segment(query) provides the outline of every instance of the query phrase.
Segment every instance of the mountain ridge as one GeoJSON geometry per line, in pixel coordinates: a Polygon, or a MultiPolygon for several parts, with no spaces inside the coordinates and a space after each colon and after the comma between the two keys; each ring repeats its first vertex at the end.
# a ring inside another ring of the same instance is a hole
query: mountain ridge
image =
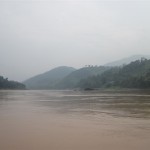
{"type": "MultiPolygon", "coordinates": [[[[146,57],[148,58],[150,57],[149,55],[145,57],[145,55],[135,55],[130,57],[122,59],[121,60],[106,64],[103,66],[93,66],[89,65],[89,66],[78,69],[76,69],[72,67],[63,66],[57,67],[51,70],[41,74],[35,76],[23,82],[29,90],[30,89],[71,89],[80,87],[80,82],[87,79],[87,80],[91,81],[89,79],[90,77],[94,77],[96,80],[95,76],[100,76],[106,73],[107,76],[107,70],[111,72],[112,74],[111,69],[115,72],[115,68],[114,70],[112,69],[116,67],[116,70],[125,66],[126,66],[124,62],[129,63],[129,64],[133,62],[138,60],[141,61],[143,60],[144,61],[146,57]],[[120,66],[119,64],[120,62],[120,66]]],[[[94,83],[99,82],[98,80],[96,81],[95,79],[94,83]]],[[[137,73],[136,71],[135,75],[137,73]]],[[[141,70],[136,70],[139,71],[141,70]]]]}
{"type": "Polygon", "coordinates": [[[78,86],[78,87],[83,88],[112,88],[110,87],[129,88],[150,88],[150,60],[142,58],[143,59],[134,61],[127,65],[125,65],[121,67],[112,67],[110,70],[106,71],[99,76],[88,77],[90,78],[83,80],[82,80],[78,86]]]}
{"type": "Polygon", "coordinates": [[[133,61],[140,60],[142,58],[150,59],[150,55],[135,55],[128,57],[124,58],[114,61],[104,64],[104,66],[113,66],[111,67],[115,66],[119,66],[126,65],[132,62],[133,61]]]}
{"type": "Polygon", "coordinates": [[[98,75],[99,73],[99,75],[110,68],[111,67],[100,66],[98,67],[91,66],[87,67],[84,67],[74,71],[74,72],[71,73],[60,81],[57,85],[56,83],[56,88],[61,89],[72,88],[76,88],[76,87],[80,81],[81,80],[89,77],[94,75],[98,75]]]}
{"type": "Polygon", "coordinates": [[[43,89],[51,88],[55,82],[57,82],[69,74],[73,71],[77,70],[76,69],[72,67],[62,66],[58,67],[57,67],[46,72],[32,77],[28,79],[23,82],[26,86],[27,88],[32,89],[41,89],[45,88],[43,89]]]}

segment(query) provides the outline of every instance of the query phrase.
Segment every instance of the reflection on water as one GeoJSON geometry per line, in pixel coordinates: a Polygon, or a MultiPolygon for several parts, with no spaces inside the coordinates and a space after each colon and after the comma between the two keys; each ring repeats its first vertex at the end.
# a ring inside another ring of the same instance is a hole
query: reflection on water
{"type": "Polygon", "coordinates": [[[104,150],[134,150],[132,149],[140,150],[142,149],[149,150],[150,142],[150,92],[143,90],[101,91],[50,91],[46,90],[40,91],[8,91],[2,90],[0,93],[0,118],[1,122],[0,127],[0,149],[5,150],[47,150],[51,149],[54,150],[77,150],[98,150],[102,148],[104,150]]]}

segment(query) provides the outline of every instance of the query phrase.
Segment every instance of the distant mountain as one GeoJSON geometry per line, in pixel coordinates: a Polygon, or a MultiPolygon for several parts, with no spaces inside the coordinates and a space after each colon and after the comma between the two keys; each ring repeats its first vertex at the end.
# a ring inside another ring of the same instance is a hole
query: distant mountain
{"type": "Polygon", "coordinates": [[[33,77],[29,79],[24,82],[23,82],[29,90],[30,89],[67,89],[76,88],[76,87],[80,81],[80,80],[85,79],[91,76],[100,74],[109,69],[110,69],[110,67],[98,66],[100,67],[88,66],[90,67],[85,67],[77,70],[71,67],[59,67],[51,70],[47,72],[33,77]]]}
{"type": "Polygon", "coordinates": [[[77,70],[73,72],[64,78],[59,82],[56,84],[55,88],[59,89],[72,88],[76,88],[78,84],[81,81],[79,80],[85,79],[91,76],[95,75],[99,75],[105,71],[109,69],[110,69],[110,67],[102,66],[97,67],[91,66],[87,67],[85,67],[77,70]]]}
{"type": "Polygon", "coordinates": [[[3,76],[0,76],[0,89],[25,89],[25,85],[21,83],[14,81],[9,81],[8,78],[4,78],[3,76]]]}
{"type": "Polygon", "coordinates": [[[50,89],[54,87],[57,82],[58,82],[68,75],[72,72],[76,70],[76,69],[71,67],[61,66],[62,67],[58,67],[51,70],[42,74],[35,76],[23,82],[29,90],[30,89],[50,89]]]}
{"type": "Polygon", "coordinates": [[[86,89],[87,88],[107,88],[112,87],[131,88],[150,88],[150,60],[146,59],[142,58],[144,59],[134,61],[129,64],[122,67],[113,67],[100,75],[94,76],[87,79],[81,80],[78,86],[78,87],[86,89]]]}
{"type": "Polygon", "coordinates": [[[112,62],[106,64],[103,66],[119,66],[126,65],[134,61],[139,60],[142,58],[150,59],[150,55],[136,55],[129,57],[125,58],[112,62]]]}
{"type": "Polygon", "coordinates": [[[139,55],[135,55],[137,56],[134,56],[117,61],[110,63],[109,63],[104,66],[90,66],[82,68],[77,70],[71,67],[66,67],[64,66],[55,68],[49,71],[39,75],[33,77],[23,82],[29,90],[30,89],[70,89],[83,87],[88,88],[99,87],[103,87],[108,86],[106,85],[110,83],[112,84],[117,81],[118,82],[123,82],[122,78],[123,80],[129,82],[125,79],[129,76],[137,75],[139,71],[141,74],[141,68],[143,72],[142,71],[141,77],[145,71],[147,72],[146,68],[148,68],[149,69],[149,60],[143,58],[150,58],[150,56],[139,55]],[[141,63],[144,64],[145,61],[148,65],[148,67],[145,68],[140,66],[141,63]],[[124,72],[124,74],[118,74],[118,70],[120,72],[124,72]],[[122,79],[120,81],[116,80],[118,79],[122,79]],[[129,64],[129,68],[127,65],[124,64],[129,64]],[[126,68],[128,69],[126,71],[125,67],[126,68]],[[134,63],[132,64],[132,62],[136,62],[134,63]],[[126,78],[123,77],[125,76],[126,78]]]}

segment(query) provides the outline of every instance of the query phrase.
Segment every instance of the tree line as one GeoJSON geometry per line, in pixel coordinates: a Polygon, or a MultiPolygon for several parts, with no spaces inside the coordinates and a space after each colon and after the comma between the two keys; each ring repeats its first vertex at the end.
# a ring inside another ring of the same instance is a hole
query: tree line
{"type": "Polygon", "coordinates": [[[14,81],[9,81],[8,78],[4,78],[3,76],[0,76],[0,89],[25,89],[25,85],[21,83],[14,81]]]}
{"type": "Polygon", "coordinates": [[[137,60],[121,67],[113,67],[100,75],[93,76],[86,79],[81,80],[79,84],[78,83],[78,87],[83,88],[111,88],[115,87],[124,88],[150,88],[150,60],[148,60],[144,58],[140,59],[142,60],[137,60]]]}

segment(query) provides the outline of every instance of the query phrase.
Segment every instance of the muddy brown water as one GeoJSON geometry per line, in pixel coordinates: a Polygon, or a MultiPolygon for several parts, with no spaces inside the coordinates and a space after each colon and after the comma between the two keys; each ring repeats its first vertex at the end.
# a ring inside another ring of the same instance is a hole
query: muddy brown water
{"type": "Polygon", "coordinates": [[[0,150],[150,150],[150,91],[141,90],[103,91],[53,91],[47,90],[27,91],[29,90],[22,91],[0,90],[0,150]]]}

